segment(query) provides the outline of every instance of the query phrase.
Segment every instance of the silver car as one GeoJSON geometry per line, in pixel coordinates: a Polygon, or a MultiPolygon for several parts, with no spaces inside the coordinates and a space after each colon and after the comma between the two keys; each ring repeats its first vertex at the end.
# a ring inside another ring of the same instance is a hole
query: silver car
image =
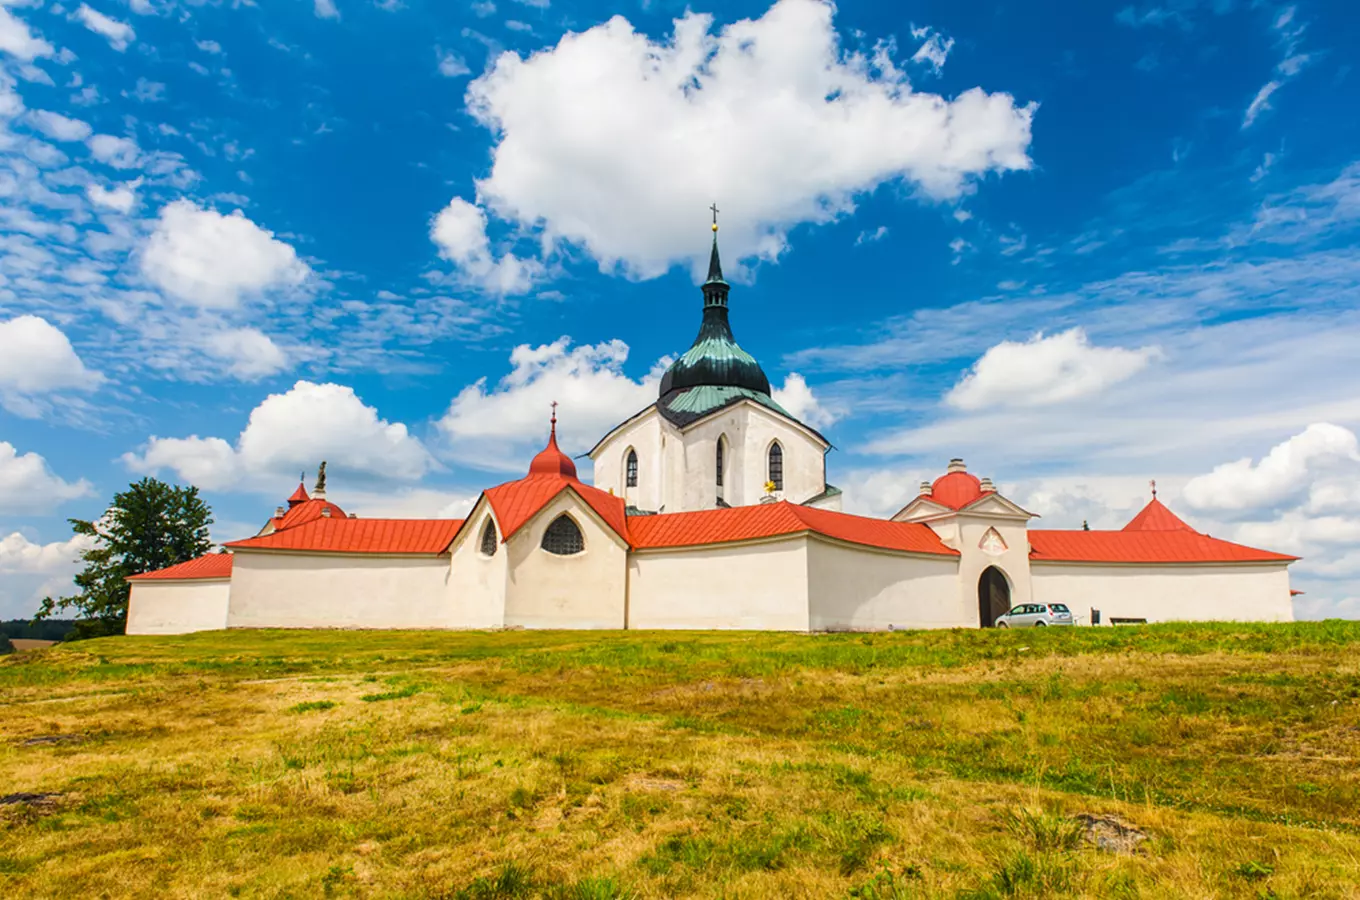
{"type": "Polygon", "coordinates": [[[1008,612],[998,617],[994,625],[999,628],[1018,628],[1054,626],[1070,626],[1074,624],[1073,616],[1066,605],[1057,603],[1047,604],[1025,604],[1017,605],[1008,612]]]}

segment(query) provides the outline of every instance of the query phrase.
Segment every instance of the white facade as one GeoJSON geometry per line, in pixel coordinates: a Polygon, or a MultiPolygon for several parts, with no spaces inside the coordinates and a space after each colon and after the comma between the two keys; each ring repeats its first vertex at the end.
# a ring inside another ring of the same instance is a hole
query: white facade
{"type": "Polygon", "coordinates": [[[232,586],[230,577],[209,579],[167,580],[132,582],[131,587],[126,633],[142,635],[179,634],[227,628],[229,602],[232,586]]]}
{"type": "Polygon", "coordinates": [[[411,556],[263,551],[237,551],[234,556],[226,628],[449,628],[461,626],[448,599],[450,571],[448,555],[411,556]]]}
{"type": "MultiPolygon", "coordinates": [[[[825,456],[830,446],[816,432],[766,406],[748,399],[732,403],[680,428],[666,419],[654,405],[615,429],[592,450],[595,486],[615,493],[637,509],[660,512],[680,512],[715,508],[720,505],[743,506],[761,502],[769,496],[802,504],[826,491],[825,456]],[[771,495],[766,493],[771,448],[777,443],[782,454],[783,486],[771,495]],[[628,484],[629,454],[637,457],[637,485],[628,484]],[[718,442],[723,441],[723,484],[718,486],[718,442]]],[[[839,495],[831,502],[817,505],[839,509],[839,495]]]]}
{"type": "Polygon", "coordinates": [[[1033,567],[1033,601],[1065,603],[1078,616],[1089,617],[1093,608],[1099,610],[1104,625],[1114,620],[1157,622],[1178,621],[1251,621],[1288,622],[1294,619],[1286,564],[1268,563],[1200,565],[1127,565],[1056,563],[1035,563],[1033,567]]]}

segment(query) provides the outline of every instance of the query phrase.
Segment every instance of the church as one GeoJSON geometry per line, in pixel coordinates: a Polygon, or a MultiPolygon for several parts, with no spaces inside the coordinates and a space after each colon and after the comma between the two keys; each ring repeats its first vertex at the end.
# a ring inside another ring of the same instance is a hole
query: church
{"type": "Polygon", "coordinates": [[[1155,497],[1120,531],[1050,530],[1029,527],[1034,517],[956,459],[888,519],[843,513],[840,491],[826,481],[827,438],[780,406],[759,363],[737,344],[729,320],[729,286],[722,275],[715,227],[699,332],[691,347],[665,371],[656,401],[610,430],[590,451],[594,484],[580,480],[574,460],[557,446],[555,409],[544,449],[533,458],[524,477],[484,490],[465,519],[355,518],[326,496],[324,465],[310,494],[302,483],[256,535],[227,543],[224,551],[130,579],[128,634],[174,634],[229,628],[495,629],[500,628],[851,631],[992,626],[1008,610],[1031,603],[1064,603],[1084,625],[1190,620],[1289,621],[1293,618],[1288,566],[1297,558],[1224,541],[1193,530],[1155,497]]]}

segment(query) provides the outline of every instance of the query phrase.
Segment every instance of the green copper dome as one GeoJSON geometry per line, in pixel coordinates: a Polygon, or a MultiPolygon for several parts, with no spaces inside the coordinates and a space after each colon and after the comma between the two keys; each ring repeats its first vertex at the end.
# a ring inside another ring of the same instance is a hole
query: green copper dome
{"type": "Polygon", "coordinates": [[[674,394],[696,388],[733,389],[701,392],[715,396],[736,393],[760,395],[769,403],[770,387],[769,380],[755,359],[738,345],[731,331],[728,318],[728,285],[723,278],[715,233],[708,276],[702,287],[704,299],[703,317],[699,333],[691,347],[667,369],[660,384],[660,397],[664,406],[687,405],[674,394]]]}

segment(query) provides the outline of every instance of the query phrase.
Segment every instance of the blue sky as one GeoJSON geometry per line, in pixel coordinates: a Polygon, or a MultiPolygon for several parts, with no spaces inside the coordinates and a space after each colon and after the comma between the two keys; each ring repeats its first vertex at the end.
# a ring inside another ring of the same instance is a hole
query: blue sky
{"type": "Polygon", "coordinates": [[[659,362],[686,349],[697,327],[711,203],[718,202],[737,339],[761,360],[784,402],[835,442],[828,469],[854,511],[889,515],[957,455],[1052,527],[1119,527],[1144,503],[1153,477],[1166,501],[1202,531],[1306,557],[1293,571],[1301,616],[1360,615],[1360,369],[1353,360],[1360,337],[1360,72],[1360,10],[1345,2],[1203,0],[1151,3],[669,3],[479,2],[108,0],[74,3],[0,1],[0,616],[25,614],[69,581],[75,549],[65,518],[97,516],[115,490],[143,474],[200,484],[215,509],[221,541],[252,533],[319,459],[329,460],[331,498],[360,515],[459,515],[481,488],[515,476],[542,441],[549,401],[560,400],[564,442],[575,453],[654,397],[659,362]]]}

